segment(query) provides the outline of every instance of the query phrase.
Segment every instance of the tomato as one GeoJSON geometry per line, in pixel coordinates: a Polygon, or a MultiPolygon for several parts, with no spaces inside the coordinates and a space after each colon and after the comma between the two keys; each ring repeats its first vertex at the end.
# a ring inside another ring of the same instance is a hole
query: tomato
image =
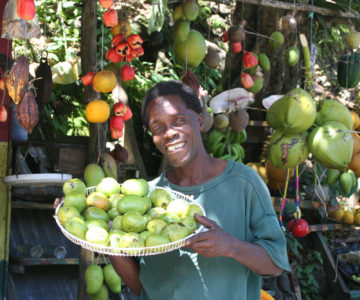
{"type": "Polygon", "coordinates": [[[288,230],[296,237],[304,237],[310,233],[310,229],[309,225],[307,221],[303,219],[291,219],[288,224],[288,230]]]}

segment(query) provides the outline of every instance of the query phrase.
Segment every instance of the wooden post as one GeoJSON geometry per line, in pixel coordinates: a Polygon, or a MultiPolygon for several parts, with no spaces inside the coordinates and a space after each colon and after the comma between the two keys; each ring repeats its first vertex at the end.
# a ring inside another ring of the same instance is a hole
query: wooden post
{"type": "MultiPolygon", "coordinates": [[[[96,33],[97,21],[97,0],[83,0],[83,4],[81,30],[81,64],[82,74],[85,74],[89,72],[97,72],[97,49],[96,45],[97,39],[96,33]]],[[[98,151],[104,148],[105,144],[104,138],[106,131],[106,124],[90,124],[90,136],[88,150],[88,162],[97,162],[98,151]]],[[[79,279],[78,300],[84,300],[89,298],[86,292],[86,285],[84,277],[85,271],[88,266],[94,262],[94,253],[81,247],[79,259],[79,279]]],[[[94,99],[98,98],[99,95],[93,90],[91,85],[86,87],[85,88],[85,101],[86,103],[94,99]]]]}

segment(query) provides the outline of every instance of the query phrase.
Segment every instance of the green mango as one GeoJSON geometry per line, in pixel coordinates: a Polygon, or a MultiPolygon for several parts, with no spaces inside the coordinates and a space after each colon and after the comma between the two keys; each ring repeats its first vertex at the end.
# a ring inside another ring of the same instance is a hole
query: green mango
{"type": "Polygon", "coordinates": [[[120,215],[119,210],[118,212],[117,208],[111,208],[111,209],[107,211],[107,213],[109,216],[112,221],[115,217],[116,217],[120,215]]]}
{"type": "Polygon", "coordinates": [[[329,121],[336,121],[341,123],[346,126],[347,129],[352,130],[353,124],[353,119],[351,114],[348,108],[344,105],[338,101],[334,100],[330,100],[326,99],[327,100],[321,100],[318,105],[318,111],[316,115],[315,123],[320,126],[324,124],[329,121]]]}
{"type": "Polygon", "coordinates": [[[336,169],[330,169],[332,168],[328,169],[326,174],[327,176],[327,181],[328,185],[333,185],[339,178],[341,173],[340,170],[336,169]]]}
{"type": "Polygon", "coordinates": [[[357,182],[357,178],[354,172],[350,169],[346,171],[348,172],[346,173],[349,173],[352,177],[353,182],[352,184],[352,188],[354,188],[356,186],[357,182]]]}
{"type": "Polygon", "coordinates": [[[297,64],[300,58],[299,50],[297,47],[293,46],[294,47],[289,47],[286,51],[285,56],[285,60],[288,66],[293,67],[297,64]]]}
{"type": "Polygon", "coordinates": [[[276,130],[276,129],[281,130],[286,133],[300,133],[305,131],[313,125],[316,115],[316,108],[314,100],[308,92],[300,88],[295,88],[271,105],[266,114],[266,120],[271,127],[276,130]]]}
{"type": "Polygon", "coordinates": [[[277,31],[275,32],[273,32],[270,36],[269,44],[271,48],[276,49],[280,49],[283,44],[285,40],[284,36],[281,32],[277,31]]]}
{"type": "Polygon", "coordinates": [[[103,269],[104,277],[105,282],[109,289],[116,294],[119,294],[121,291],[122,287],[121,282],[122,284],[122,281],[120,277],[116,272],[111,264],[107,264],[103,269]]]}
{"type": "Polygon", "coordinates": [[[70,217],[66,222],[64,226],[67,231],[73,235],[81,239],[85,240],[86,233],[88,229],[87,225],[86,225],[85,221],[78,217],[70,217]]]}
{"type": "Polygon", "coordinates": [[[172,197],[169,191],[168,191],[164,189],[158,189],[160,188],[156,189],[150,193],[149,197],[152,202],[153,206],[158,207],[166,208],[168,204],[172,201],[172,197]]]}
{"type": "Polygon", "coordinates": [[[124,214],[128,212],[136,212],[142,214],[143,214],[148,210],[149,206],[149,202],[148,198],[136,195],[126,195],[120,199],[117,204],[117,208],[120,214],[124,214]]]}
{"type": "Polygon", "coordinates": [[[175,41],[181,42],[185,41],[190,31],[190,23],[186,21],[182,20],[178,20],[175,25],[174,27],[173,34],[175,41]]]}
{"type": "Polygon", "coordinates": [[[270,71],[271,65],[269,57],[264,53],[260,53],[258,56],[258,61],[259,61],[258,63],[261,68],[265,71],[267,72],[270,71]]]}
{"type": "Polygon", "coordinates": [[[81,215],[86,208],[86,197],[84,194],[75,192],[71,192],[73,193],[66,194],[64,198],[64,205],[62,206],[66,207],[70,206],[74,207],[78,210],[81,215]]]}
{"type": "Polygon", "coordinates": [[[254,85],[250,88],[246,89],[249,91],[255,94],[259,92],[263,87],[263,79],[264,78],[255,76],[254,79],[254,85]]]}
{"type": "Polygon", "coordinates": [[[108,240],[108,231],[101,227],[91,227],[86,233],[86,241],[87,241],[94,244],[107,246],[108,240]]]}
{"type": "Polygon", "coordinates": [[[121,187],[121,190],[122,194],[127,195],[129,194],[141,196],[145,196],[148,194],[149,188],[147,181],[141,178],[135,178],[131,179],[128,179],[124,181],[121,187]]]}
{"type": "Polygon", "coordinates": [[[86,292],[91,295],[96,293],[100,291],[103,285],[104,277],[103,271],[101,267],[100,266],[95,264],[91,264],[86,268],[85,272],[86,292]]]}
{"type": "Polygon", "coordinates": [[[85,220],[89,221],[90,220],[96,220],[100,219],[105,221],[106,223],[109,222],[110,218],[108,214],[103,210],[99,208],[95,207],[89,207],[85,210],[84,214],[85,220]]]}
{"type": "Polygon", "coordinates": [[[121,229],[126,232],[134,232],[138,233],[144,230],[146,226],[146,223],[144,217],[140,214],[136,212],[129,212],[124,215],[123,216],[121,222],[121,229]]]}
{"type": "Polygon", "coordinates": [[[178,240],[183,239],[189,234],[189,232],[187,228],[184,224],[177,222],[173,223],[171,223],[165,226],[162,230],[160,234],[165,236],[169,238],[171,242],[174,242],[178,240]]]}
{"type": "Polygon", "coordinates": [[[344,172],[340,175],[339,180],[340,186],[344,193],[347,194],[350,192],[353,185],[353,179],[350,173],[344,172]]]}
{"type": "Polygon", "coordinates": [[[89,295],[91,300],[108,300],[109,296],[109,294],[108,287],[104,284],[103,284],[98,292],[94,294],[91,294],[89,295]]]}
{"type": "Polygon", "coordinates": [[[109,231],[109,227],[108,223],[101,219],[98,219],[94,220],[86,220],[85,222],[90,230],[90,228],[92,228],[96,227],[100,227],[106,230],[107,231],[109,231]]]}

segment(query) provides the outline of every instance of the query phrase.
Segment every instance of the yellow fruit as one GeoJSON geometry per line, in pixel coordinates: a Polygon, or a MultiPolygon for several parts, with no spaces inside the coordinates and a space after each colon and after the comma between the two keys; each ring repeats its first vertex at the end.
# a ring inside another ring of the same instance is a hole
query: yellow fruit
{"type": "Polygon", "coordinates": [[[110,115],[110,108],[106,101],[100,100],[93,100],[87,104],[85,112],[86,118],[90,123],[101,123],[107,121],[110,115]]]}
{"type": "Polygon", "coordinates": [[[358,214],[355,214],[354,218],[354,222],[355,224],[360,225],[360,213],[356,213],[358,214]]]}
{"type": "Polygon", "coordinates": [[[334,212],[333,217],[336,220],[340,222],[343,220],[345,213],[344,208],[342,207],[340,208],[334,212]]]}
{"type": "Polygon", "coordinates": [[[352,211],[350,209],[348,212],[347,210],[344,214],[343,221],[348,224],[353,224],[354,222],[354,215],[352,211]]]}
{"type": "Polygon", "coordinates": [[[123,35],[125,32],[125,37],[128,37],[131,33],[131,27],[129,21],[125,19],[121,19],[123,20],[119,20],[118,24],[112,27],[111,28],[111,32],[112,36],[115,36],[122,33],[123,35]]]}
{"type": "Polygon", "coordinates": [[[353,128],[352,128],[353,130],[357,129],[360,125],[360,119],[359,115],[355,112],[354,111],[350,111],[351,115],[353,119],[353,128]]]}
{"type": "Polygon", "coordinates": [[[105,70],[101,70],[95,74],[92,84],[94,90],[98,92],[105,93],[111,92],[116,86],[117,84],[117,79],[115,73],[111,71],[105,70]]]}

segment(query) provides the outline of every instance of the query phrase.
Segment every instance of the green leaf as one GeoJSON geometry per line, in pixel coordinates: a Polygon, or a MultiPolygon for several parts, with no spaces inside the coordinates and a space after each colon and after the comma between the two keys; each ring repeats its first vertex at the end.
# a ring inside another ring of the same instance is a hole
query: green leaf
{"type": "Polygon", "coordinates": [[[150,35],[152,32],[161,30],[165,19],[165,14],[167,6],[167,0],[152,0],[152,12],[148,25],[148,34],[150,35]]]}

